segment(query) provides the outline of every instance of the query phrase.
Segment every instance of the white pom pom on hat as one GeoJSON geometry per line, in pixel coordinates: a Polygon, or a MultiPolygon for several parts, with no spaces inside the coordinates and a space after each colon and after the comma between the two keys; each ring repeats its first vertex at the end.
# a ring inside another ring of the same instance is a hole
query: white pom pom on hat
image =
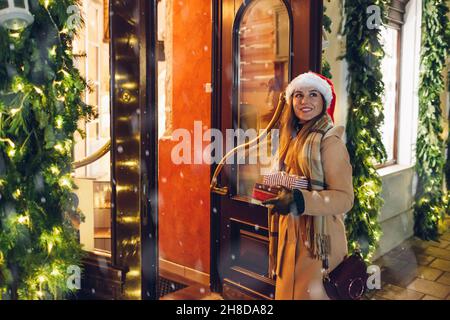
{"type": "Polygon", "coordinates": [[[295,91],[303,87],[313,87],[319,91],[324,97],[327,108],[330,108],[334,110],[335,100],[336,102],[336,97],[333,84],[330,79],[329,79],[324,76],[310,71],[306,73],[301,74],[292,80],[289,84],[286,89],[286,98],[289,99],[293,95],[295,91]]]}

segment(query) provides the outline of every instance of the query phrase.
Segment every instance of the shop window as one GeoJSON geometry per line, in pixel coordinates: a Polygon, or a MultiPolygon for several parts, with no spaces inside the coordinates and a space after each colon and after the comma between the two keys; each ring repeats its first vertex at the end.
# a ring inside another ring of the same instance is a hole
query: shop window
{"type": "Polygon", "coordinates": [[[399,63],[400,65],[399,56],[400,30],[399,30],[389,26],[381,30],[382,42],[385,52],[385,57],[383,58],[381,70],[383,75],[384,89],[383,103],[384,109],[384,123],[382,127],[382,138],[387,154],[385,165],[396,163],[396,145],[398,121],[399,86],[399,63]]]}
{"type": "MultiPolygon", "coordinates": [[[[93,106],[98,114],[97,118],[89,122],[80,122],[79,126],[85,133],[85,137],[77,136],[74,151],[74,159],[78,161],[97,152],[110,140],[110,84],[109,62],[110,58],[107,28],[108,23],[106,11],[107,1],[83,0],[81,5],[85,24],[80,30],[78,36],[74,42],[74,53],[80,56],[76,62],[78,68],[87,81],[90,88],[86,92],[84,98],[85,102],[93,106]]],[[[79,199],[79,207],[85,217],[84,221],[80,226],[80,240],[85,250],[108,253],[111,251],[111,189],[110,152],[90,164],[75,170],[75,181],[78,187],[76,191],[79,199]]]]}

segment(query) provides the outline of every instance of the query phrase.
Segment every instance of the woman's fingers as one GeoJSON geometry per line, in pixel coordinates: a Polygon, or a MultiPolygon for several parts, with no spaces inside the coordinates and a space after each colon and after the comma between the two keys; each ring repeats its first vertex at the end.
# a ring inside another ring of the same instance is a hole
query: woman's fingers
{"type": "Polygon", "coordinates": [[[282,191],[289,192],[292,190],[284,186],[279,186],[280,190],[281,188],[281,193],[282,191]]]}

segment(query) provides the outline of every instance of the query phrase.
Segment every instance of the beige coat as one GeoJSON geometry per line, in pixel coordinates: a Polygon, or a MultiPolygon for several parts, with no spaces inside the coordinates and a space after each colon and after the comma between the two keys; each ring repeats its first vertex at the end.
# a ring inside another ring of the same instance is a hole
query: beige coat
{"type": "MultiPolygon", "coordinates": [[[[326,215],[327,232],[330,236],[331,246],[331,254],[329,258],[330,271],[334,269],[343,259],[347,254],[347,242],[345,228],[343,220],[344,214],[352,208],[354,199],[352,179],[352,169],[346,147],[342,139],[344,128],[343,126],[331,128],[324,137],[321,144],[321,157],[327,189],[322,191],[310,191],[302,190],[305,203],[305,210],[302,216],[298,217],[291,214],[280,216],[279,225],[279,235],[277,255],[276,282],[276,291],[275,298],[288,300],[293,299],[328,299],[322,283],[322,262],[311,258],[308,250],[302,240],[301,234],[305,232],[305,215],[326,215]]],[[[301,176],[301,172],[290,172],[301,176]]]]}

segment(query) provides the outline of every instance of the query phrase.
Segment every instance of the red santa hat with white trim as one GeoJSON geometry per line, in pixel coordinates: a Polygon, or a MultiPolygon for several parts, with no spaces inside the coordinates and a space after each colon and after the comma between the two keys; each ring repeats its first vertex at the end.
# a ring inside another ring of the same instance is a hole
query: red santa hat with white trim
{"type": "Polygon", "coordinates": [[[333,83],[330,79],[320,74],[309,71],[311,72],[301,74],[292,80],[289,84],[286,89],[286,99],[289,101],[294,92],[299,89],[303,87],[313,87],[321,93],[324,98],[328,113],[334,122],[334,113],[336,101],[336,96],[333,83]]]}

